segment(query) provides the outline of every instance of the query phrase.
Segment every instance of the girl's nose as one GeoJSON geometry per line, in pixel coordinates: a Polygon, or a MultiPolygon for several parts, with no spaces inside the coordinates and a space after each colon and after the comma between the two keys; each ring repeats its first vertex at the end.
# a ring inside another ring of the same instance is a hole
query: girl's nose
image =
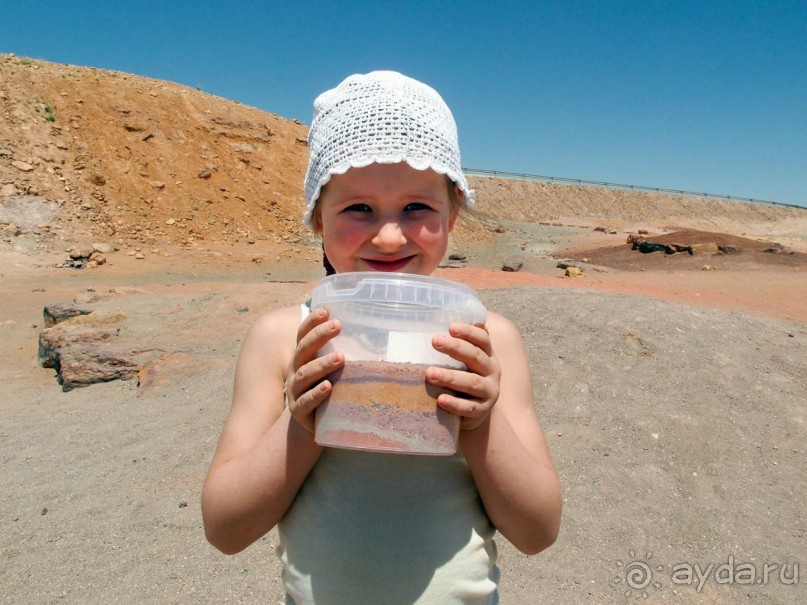
{"type": "Polygon", "coordinates": [[[379,249],[395,249],[405,244],[406,239],[400,226],[397,222],[387,222],[382,225],[373,238],[372,244],[379,249]]]}

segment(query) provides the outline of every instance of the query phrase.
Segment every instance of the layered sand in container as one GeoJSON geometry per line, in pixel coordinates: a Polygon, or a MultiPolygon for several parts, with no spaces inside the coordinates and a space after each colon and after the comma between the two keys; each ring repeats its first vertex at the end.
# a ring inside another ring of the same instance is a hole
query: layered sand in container
{"type": "Polygon", "coordinates": [[[474,291],[466,286],[438,278],[397,273],[355,272],[325,277],[312,292],[312,309],[327,307],[331,317],[341,320],[343,330],[320,353],[341,350],[345,355],[345,366],[330,376],[333,387],[330,397],[318,408],[315,419],[316,442],[326,446],[394,453],[436,455],[449,455],[456,452],[460,418],[437,407],[436,398],[443,390],[426,382],[425,375],[429,366],[465,369],[463,364],[435,350],[431,343],[434,334],[447,333],[450,322],[478,323],[486,320],[486,310],[474,291]]]}

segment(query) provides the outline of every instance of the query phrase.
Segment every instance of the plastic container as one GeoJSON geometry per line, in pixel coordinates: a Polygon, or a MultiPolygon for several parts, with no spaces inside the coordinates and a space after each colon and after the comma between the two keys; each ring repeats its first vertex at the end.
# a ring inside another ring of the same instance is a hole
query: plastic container
{"type": "Polygon", "coordinates": [[[321,350],[321,355],[337,349],[345,354],[345,366],[329,377],[334,387],[329,399],[318,407],[315,418],[315,440],[322,445],[352,449],[412,454],[449,455],[456,452],[460,418],[437,407],[436,398],[443,390],[425,382],[425,371],[430,366],[464,368],[463,364],[435,350],[431,344],[433,334],[447,333],[450,322],[457,321],[471,324],[485,321],[487,312],[474,290],[466,286],[438,278],[400,273],[356,272],[332,275],[321,280],[312,293],[311,308],[327,307],[331,317],[341,320],[342,332],[321,350]]]}

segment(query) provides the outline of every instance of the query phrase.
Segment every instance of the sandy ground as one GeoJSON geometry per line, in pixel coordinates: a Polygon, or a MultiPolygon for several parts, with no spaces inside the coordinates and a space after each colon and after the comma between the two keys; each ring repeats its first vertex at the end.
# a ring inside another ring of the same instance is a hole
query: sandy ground
{"type": "MultiPolygon", "coordinates": [[[[807,413],[807,317],[804,274],[791,267],[736,271],[624,271],[591,267],[581,279],[564,278],[547,257],[531,256],[520,273],[495,271],[493,257],[480,250],[465,269],[440,269],[437,274],[478,287],[485,304],[512,318],[524,334],[533,366],[535,400],[561,476],[565,506],[561,535],[555,546],[536,557],[525,557],[499,538],[502,603],[619,603],[640,599],[655,603],[804,603],[807,597],[805,566],[804,460],[807,413]]],[[[232,375],[241,338],[259,312],[305,298],[320,270],[312,259],[293,265],[251,262],[248,249],[203,254],[169,249],[139,262],[121,252],[110,256],[110,264],[89,271],[53,268],[58,256],[5,250],[2,257],[0,404],[0,603],[245,603],[282,601],[273,532],[238,556],[224,557],[205,542],[199,507],[200,487],[229,403],[232,375]],[[120,346],[151,347],[161,353],[145,381],[112,382],[62,393],[51,370],[39,367],[35,359],[44,304],[87,300],[100,314],[122,311],[120,346]]],[[[567,240],[579,250],[601,246],[607,236],[580,230],[567,240]]]]}
{"type": "MultiPolygon", "coordinates": [[[[282,600],[272,534],[234,558],[218,554],[204,539],[199,508],[201,484],[228,408],[234,364],[242,337],[260,311],[304,299],[321,272],[317,245],[298,221],[307,153],[305,125],[183,86],[127,74],[0,55],[0,505],[0,603],[273,603],[282,600]],[[62,393],[53,372],[36,363],[43,305],[74,301],[91,305],[100,316],[115,317],[115,347],[150,359],[140,381],[113,382],[62,393]],[[94,241],[120,245],[101,268],[80,270],[57,268],[70,248],[84,248],[94,241]]],[[[561,536],[551,550],[526,558],[500,539],[501,595],[505,604],[654,602],[659,603],[806,603],[804,498],[807,305],[807,211],[702,198],[470,176],[478,207],[455,228],[450,251],[468,254],[467,268],[441,268],[437,274],[476,286],[487,304],[512,318],[524,335],[533,365],[535,400],[563,482],[565,506],[561,536]],[[642,229],[661,238],[680,228],[743,237],[743,254],[721,257],[643,256],[625,247],[626,234],[642,229]],[[555,264],[564,258],[584,268],[583,278],[565,278],[555,264]],[[765,254],[755,241],[778,242],[798,253],[765,254]],[[520,272],[501,272],[504,258],[524,262],[520,272]]]]}

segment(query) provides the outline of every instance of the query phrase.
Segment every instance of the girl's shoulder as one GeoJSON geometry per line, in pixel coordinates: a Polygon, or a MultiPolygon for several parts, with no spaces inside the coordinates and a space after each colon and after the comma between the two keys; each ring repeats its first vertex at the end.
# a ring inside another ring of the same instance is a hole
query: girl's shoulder
{"type": "Polygon", "coordinates": [[[295,332],[302,320],[308,313],[308,308],[307,303],[275,308],[259,315],[254,322],[252,328],[262,331],[275,332],[286,332],[290,330],[295,332]]]}
{"type": "Polygon", "coordinates": [[[508,341],[518,341],[522,339],[518,329],[511,320],[493,311],[488,311],[486,325],[492,339],[508,341]]]}
{"type": "Polygon", "coordinates": [[[245,338],[245,346],[254,346],[259,349],[271,348],[276,351],[281,348],[293,348],[296,341],[297,330],[304,316],[303,305],[297,304],[271,310],[258,316],[249,329],[245,338]]]}

